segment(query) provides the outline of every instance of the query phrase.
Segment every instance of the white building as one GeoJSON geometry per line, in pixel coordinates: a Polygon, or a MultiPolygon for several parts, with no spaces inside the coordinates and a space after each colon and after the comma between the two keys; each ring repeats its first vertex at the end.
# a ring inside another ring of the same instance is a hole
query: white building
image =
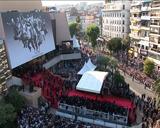
{"type": "Polygon", "coordinates": [[[128,35],[130,31],[129,27],[130,23],[130,7],[131,1],[129,0],[105,0],[105,6],[102,13],[103,24],[102,33],[105,37],[110,38],[108,39],[115,37],[126,38],[128,35]]]}

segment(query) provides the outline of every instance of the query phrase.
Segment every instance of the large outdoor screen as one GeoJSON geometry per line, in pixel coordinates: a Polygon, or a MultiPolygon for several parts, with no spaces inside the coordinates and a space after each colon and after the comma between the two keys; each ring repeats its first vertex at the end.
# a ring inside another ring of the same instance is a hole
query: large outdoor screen
{"type": "Polygon", "coordinates": [[[48,13],[42,12],[7,12],[1,14],[6,38],[5,43],[8,54],[10,65],[12,69],[18,66],[47,53],[55,49],[55,44],[53,36],[51,21],[48,13]]]}

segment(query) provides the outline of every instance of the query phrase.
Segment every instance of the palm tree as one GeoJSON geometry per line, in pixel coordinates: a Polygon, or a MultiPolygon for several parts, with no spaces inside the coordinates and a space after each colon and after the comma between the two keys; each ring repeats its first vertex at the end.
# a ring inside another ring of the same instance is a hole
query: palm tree
{"type": "Polygon", "coordinates": [[[154,84],[153,89],[155,92],[157,96],[157,105],[160,105],[160,79],[156,80],[156,82],[154,84]]]}
{"type": "Polygon", "coordinates": [[[108,65],[110,61],[110,58],[107,56],[98,56],[97,59],[97,64],[99,65],[100,69],[105,70],[106,70],[108,65]]]}
{"type": "Polygon", "coordinates": [[[130,48],[130,46],[131,40],[129,36],[128,36],[124,39],[123,39],[122,43],[123,41],[122,46],[122,50],[124,50],[126,54],[126,58],[127,56],[126,60],[127,59],[126,61],[126,65],[128,65],[128,61],[129,57],[128,52],[130,48]]]}
{"type": "Polygon", "coordinates": [[[115,75],[113,75],[117,70],[118,63],[116,59],[112,57],[110,57],[109,66],[111,68],[112,80],[112,87],[113,85],[113,78],[114,80],[113,76],[115,75]]]}
{"type": "Polygon", "coordinates": [[[116,71],[118,66],[118,62],[115,58],[111,57],[110,58],[109,65],[113,71],[114,73],[116,71]]]}

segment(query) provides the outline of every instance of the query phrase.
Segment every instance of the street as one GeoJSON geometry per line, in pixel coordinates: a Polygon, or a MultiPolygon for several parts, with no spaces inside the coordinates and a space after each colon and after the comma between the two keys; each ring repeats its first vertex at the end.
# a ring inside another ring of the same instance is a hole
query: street
{"type": "Polygon", "coordinates": [[[129,75],[125,74],[125,76],[124,73],[120,70],[121,75],[124,76],[125,80],[130,86],[130,88],[133,92],[137,93],[135,94],[141,96],[143,94],[147,94],[145,95],[153,98],[154,96],[154,92],[147,89],[145,89],[143,84],[141,84],[137,81],[136,80],[132,81],[132,79],[129,75]]]}

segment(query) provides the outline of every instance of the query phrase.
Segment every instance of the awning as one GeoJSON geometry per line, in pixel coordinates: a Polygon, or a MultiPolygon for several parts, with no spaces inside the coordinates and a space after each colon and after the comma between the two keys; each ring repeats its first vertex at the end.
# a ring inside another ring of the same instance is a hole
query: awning
{"type": "Polygon", "coordinates": [[[108,74],[108,72],[92,71],[87,71],[89,72],[85,72],[77,85],[76,88],[78,90],[89,92],[100,94],[103,84],[103,82],[108,74]]]}
{"type": "Polygon", "coordinates": [[[73,41],[73,48],[80,48],[80,46],[77,39],[75,35],[74,35],[72,39],[73,41]]]}
{"type": "Polygon", "coordinates": [[[96,68],[96,66],[92,63],[90,57],[87,63],[85,62],[84,66],[82,68],[77,74],[82,75],[86,72],[89,71],[94,71],[96,68]]]}

